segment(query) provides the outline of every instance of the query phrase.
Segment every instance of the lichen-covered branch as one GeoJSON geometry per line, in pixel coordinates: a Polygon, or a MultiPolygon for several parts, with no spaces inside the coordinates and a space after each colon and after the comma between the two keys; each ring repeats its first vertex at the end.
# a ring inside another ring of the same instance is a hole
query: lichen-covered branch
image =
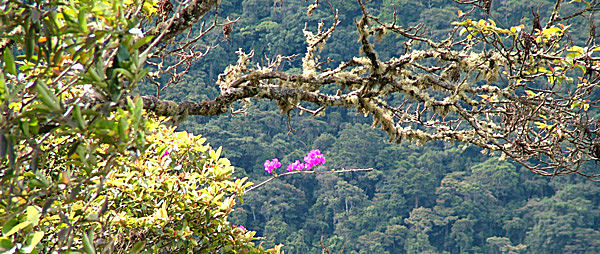
{"type": "MultiPolygon", "coordinates": [[[[325,31],[320,23],[316,36],[304,29],[308,45],[302,68],[303,74],[293,75],[278,70],[279,59],[268,66],[249,67],[252,55],[238,51],[238,63],[227,68],[217,82],[221,89],[221,95],[211,101],[177,103],[144,96],[144,107],[161,115],[213,115],[227,112],[234,102],[248,98],[273,99],[285,114],[295,108],[305,109],[301,104],[310,103],[321,107],[341,106],[355,108],[358,112],[371,115],[375,126],[380,126],[390,135],[390,141],[400,142],[404,139],[421,143],[433,140],[458,141],[476,145],[491,151],[498,151],[524,165],[535,173],[549,176],[576,173],[592,178],[600,177],[600,172],[589,166],[600,159],[600,128],[594,112],[598,109],[600,100],[595,96],[600,82],[600,60],[597,53],[600,49],[591,38],[585,47],[569,46],[569,27],[558,22],[595,12],[596,3],[562,19],[556,9],[545,27],[534,25],[532,32],[526,32],[524,26],[500,27],[491,20],[474,21],[466,18],[454,23],[455,28],[446,39],[439,41],[423,36],[421,25],[405,28],[398,26],[396,20],[390,24],[368,14],[364,5],[360,2],[364,15],[357,23],[361,51],[364,55],[339,63],[338,67],[316,71],[318,57],[315,45],[323,45],[339,22],[336,18],[331,28],[325,31]],[[420,45],[419,50],[408,50],[403,54],[385,60],[378,57],[371,37],[385,32],[398,35],[420,45]],[[317,90],[324,85],[335,85],[339,87],[335,94],[327,94],[317,90]]],[[[470,1],[486,11],[488,1],[470,1]]],[[[554,7],[559,10],[562,4],[558,1],[554,7]]]]}

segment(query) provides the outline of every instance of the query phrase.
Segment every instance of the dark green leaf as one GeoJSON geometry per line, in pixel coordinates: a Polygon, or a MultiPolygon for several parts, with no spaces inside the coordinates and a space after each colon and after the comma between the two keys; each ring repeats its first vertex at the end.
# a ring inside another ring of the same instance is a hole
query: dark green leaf
{"type": "MultiPolygon", "coordinates": [[[[130,54],[126,47],[123,44],[119,44],[117,54],[117,58],[118,62],[125,62],[130,60],[130,54]]],[[[114,66],[112,67],[117,67],[115,66],[114,66]]]]}
{"type": "Polygon", "coordinates": [[[8,142],[6,136],[2,133],[0,133],[0,162],[3,161],[6,156],[7,152],[7,146],[8,142]]]}
{"type": "Polygon", "coordinates": [[[8,47],[6,47],[3,55],[4,63],[4,71],[7,73],[14,74],[12,75],[17,75],[16,70],[16,66],[14,61],[14,57],[10,48],[8,47]]]}
{"type": "Polygon", "coordinates": [[[3,237],[0,237],[0,253],[5,253],[9,250],[13,248],[13,244],[11,240],[7,238],[3,237]]]}
{"type": "Polygon", "coordinates": [[[33,25],[31,25],[25,37],[25,48],[26,58],[27,60],[31,60],[33,53],[36,39],[34,35],[36,33],[35,28],[33,25]]]}

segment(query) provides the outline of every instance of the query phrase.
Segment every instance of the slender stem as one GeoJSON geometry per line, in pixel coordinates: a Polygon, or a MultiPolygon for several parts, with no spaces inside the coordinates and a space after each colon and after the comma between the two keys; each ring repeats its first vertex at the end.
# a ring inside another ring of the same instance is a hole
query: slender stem
{"type": "Polygon", "coordinates": [[[360,169],[343,169],[339,170],[323,171],[295,171],[287,172],[280,174],[276,174],[273,176],[264,181],[245,190],[244,194],[246,194],[251,191],[260,187],[277,178],[290,175],[301,174],[332,174],[337,173],[352,172],[371,171],[374,169],[372,168],[364,168],[360,169]]]}

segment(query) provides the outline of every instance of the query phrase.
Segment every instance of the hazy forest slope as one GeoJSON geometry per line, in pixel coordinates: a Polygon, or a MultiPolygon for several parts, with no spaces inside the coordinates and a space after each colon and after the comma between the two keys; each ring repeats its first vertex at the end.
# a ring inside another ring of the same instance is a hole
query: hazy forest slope
{"type": "MultiPolygon", "coordinates": [[[[330,250],[352,253],[600,253],[600,185],[580,177],[561,177],[553,178],[537,176],[498,154],[486,154],[481,149],[459,144],[435,142],[420,146],[413,143],[390,144],[382,130],[370,128],[371,120],[351,110],[331,108],[318,116],[291,114],[291,125],[295,131],[290,132],[285,117],[275,105],[266,101],[255,101],[246,108],[247,114],[227,114],[213,118],[191,117],[181,123],[179,128],[205,136],[214,147],[223,146],[225,155],[236,167],[238,176],[248,176],[255,183],[267,178],[263,165],[265,160],[277,157],[285,164],[291,162],[311,149],[319,148],[328,160],[322,169],[359,168],[375,168],[373,172],[332,175],[297,175],[277,180],[247,195],[243,204],[238,207],[231,219],[235,223],[257,231],[267,248],[282,242],[286,253],[321,253],[320,240],[330,250]]],[[[241,0],[222,0],[219,9],[220,17],[238,18],[227,41],[219,31],[203,39],[207,45],[215,46],[202,60],[197,62],[182,82],[165,90],[162,97],[181,100],[208,99],[218,95],[217,75],[237,59],[236,50],[254,51],[253,61],[263,63],[276,56],[298,54],[292,61],[298,63],[306,49],[302,32],[305,23],[314,26],[318,21],[331,22],[332,14],[325,8],[319,8],[311,16],[305,15],[309,4],[303,1],[241,0]]],[[[442,36],[450,30],[450,22],[458,17],[459,5],[444,0],[382,0],[371,4],[372,11],[383,19],[391,19],[393,3],[397,9],[399,25],[426,24],[432,37],[442,36]]],[[[360,14],[360,8],[354,1],[328,0],[339,11],[341,23],[322,52],[333,60],[339,61],[358,54],[357,33],[354,21],[360,14]]],[[[531,22],[530,7],[538,8],[543,15],[551,9],[551,1],[494,0],[491,15],[498,23],[507,25],[531,22]]],[[[384,59],[401,54],[404,42],[390,35],[377,42],[376,46],[384,59]]],[[[292,74],[300,71],[282,64],[292,74]]],[[[152,86],[143,90],[151,94],[152,86]]]]}

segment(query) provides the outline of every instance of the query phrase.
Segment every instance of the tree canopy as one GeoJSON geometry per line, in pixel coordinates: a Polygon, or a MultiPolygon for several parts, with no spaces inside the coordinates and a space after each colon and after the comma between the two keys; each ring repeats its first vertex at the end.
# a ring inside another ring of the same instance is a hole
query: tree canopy
{"type": "MultiPolygon", "coordinates": [[[[426,24],[400,25],[402,7],[361,1],[354,4],[316,1],[307,6],[306,15],[330,14],[326,20],[302,28],[307,50],[296,55],[274,55],[257,62],[253,49],[241,49],[236,52],[238,59],[215,78],[214,93],[186,95],[186,102],[163,99],[162,92],[181,81],[195,62],[215,47],[199,48],[198,42],[221,31],[219,36],[227,43],[238,18],[219,18],[219,1],[190,0],[174,6],[170,1],[36,0],[32,1],[10,1],[0,4],[2,71],[0,75],[0,181],[2,235],[0,248],[34,252],[43,241],[41,252],[56,250],[108,251],[147,250],[169,246],[173,250],[264,252],[252,242],[255,233],[231,224],[226,217],[250,185],[245,178],[237,179],[229,162],[197,136],[171,129],[189,115],[211,116],[241,111],[256,99],[272,99],[285,116],[296,110],[319,116],[329,107],[348,107],[372,117],[374,126],[381,126],[391,142],[412,141],[422,144],[437,140],[462,142],[502,153],[537,174],[552,176],[576,173],[595,180],[600,174],[594,166],[600,158],[599,122],[597,118],[600,57],[595,24],[600,8],[600,1],[555,1],[550,10],[531,9],[529,22],[510,24],[490,15],[493,0],[453,0],[461,8],[448,30],[430,34],[426,24]],[[342,22],[353,22],[358,36],[356,55],[342,60],[327,55],[330,41],[342,22]],[[134,95],[143,84],[156,86],[155,95],[134,95]],[[380,40],[395,40],[398,48],[379,48],[380,40]]],[[[410,235],[411,243],[405,248],[423,252],[430,248],[427,232],[443,222],[431,221],[431,208],[414,209],[406,220],[411,230],[396,230],[410,235]]],[[[343,212],[349,217],[352,205],[374,194],[340,183],[330,189],[331,196],[347,197],[343,203],[318,201],[333,216],[343,212]]],[[[457,202],[480,209],[469,201],[482,194],[475,189],[462,188],[478,177],[458,174],[444,177],[437,194],[441,200],[459,184],[460,199],[438,202],[443,205],[457,202]]],[[[460,252],[473,241],[465,232],[473,223],[465,219],[449,228],[449,236],[458,239],[460,252]]],[[[275,235],[289,219],[281,206],[282,215],[270,210],[270,229],[275,235]]],[[[407,185],[406,190],[416,207],[432,193],[407,185]]],[[[275,22],[263,21],[251,30],[242,31],[249,37],[277,27],[275,22]]],[[[410,175],[417,179],[432,179],[424,168],[412,168],[410,175]]],[[[501,237],[488,239],[490,245],[518,249],[501,237]]],[[[495,187],[488,189],[494,197],[509,198],[509,190],[495,187]]],[[[352,144],[336,144],[336,148],[354,154],[352,144]]],[[[510,165],[488,161],[504,171],[511,172],[510,165]]],[[[483,166],[472,170],[496,178],[483,166]]],[[[500,176],[507,188],[517,180],[500,176]]],[[[366,243],[379,236],[375,234],[358,240],[366,243]]],[[[364,135],[358,130],[348,130],[347,136],[364,135]]],[[[289,193],[298,192],[293,186],[282,186],[289,193]]],[[[260,47],[275,52],[266,40],[260,47]]],[[[246,13],[259,21],[261,13],[246,13]]],[[[450,209],[451,215],[464,212],[450,209]]],[[[370,158],[357,158],[356,164],[370,158]]]]}

